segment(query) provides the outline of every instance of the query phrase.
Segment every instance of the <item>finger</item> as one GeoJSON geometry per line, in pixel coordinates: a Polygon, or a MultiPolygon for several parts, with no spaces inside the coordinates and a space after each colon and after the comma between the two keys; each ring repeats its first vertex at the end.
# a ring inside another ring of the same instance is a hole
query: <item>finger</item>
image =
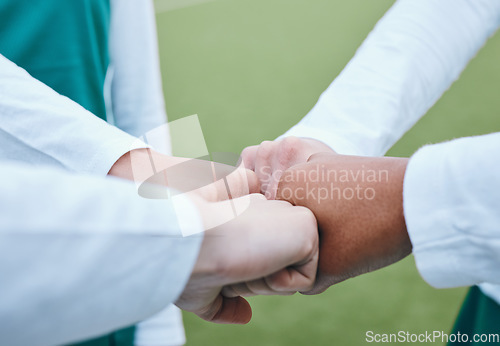
{"type": "Polygon", "coordinates": [[[287,240],[283,239],[285,246],[290,252],[289,263],[286,268],[267,277],[267,281],[270,287],[278,291],[289,291],[293,290],[304,291],[311,289],[316,277],[319,255],[319,242],[316,218],[310,210],[304,207],[292,207],[294,210],[294,223],[297,227],[297,232],[294,237],[287,240]]]}
{"type": "Polygon", "coordinates": [[[259,193],[260,191],[260,181],[256,173],[251,169],[245,166],[245,164],[243,161],[238,164],[237,163],[238,170],[243,176],[244,179],[247,183],[248,189],[247,194],[259,193]]]}
{"type": "Polygon", "coordinates": [[[271,197],[266,195],[268,185],[272,177],[273,169],[271,162],[274,152],[274,148],[276,145],[276,143],[271,141],[263,141],[258,148],[255,161],[255,172],[261,183],[261,191],[267,198],[271,197]]]}
{"type": "MultiPolygon", "coordinates": [[[[235,198],[243,196],[254,193],[260,193],[260,182],[257,176],[253,171],[246,169],[242,166],[239,167],[226,177],[222,181],[225,186],[226,190],[229,192],[229,198],[235,198]]],[[[226,192],[225,195],[228,195],[226,192]]]]}
{"type": "Polygon", "coordinates": [[[249,188],[249,192],[250,194],[259,193],[261,189],[260,185],[260,181],[257,176],[253,171],[246,169],[245,172],[247,176],[247,179],[249,188]]]}
{"type": "Polygon", "coordinates": [[[276,184],[275,196],[273,197],[277,200],[287,201],[294,205],[295,205],[296,190],[300,185],[297,176],[301,174],[297,174],[298,170],[293,168],[281,174],[280,180],[276,184]]]}
{"type": "Polygon", "coordinates": [[[241,158],[245,167],[246,168],[251,170],[254,171],[255,167],[255,161],[258,148],[258,145],[253,145],[255,146],[250,146],[244,149],[241,154],[241,158]]]}
{"type": "Polygon", "coordinates": [[[226,297],[237,297],[235,296],[249,297],[259,295],[291,295],[295,294],[298,290],[284,291],[277,291],[270,287],[264,278],[254,280],[250,281],[231,285],[225,286],[222,291],[222,295],[226,297]]]}
{"type": "Polygon", "coordinates": [[[265,278],[267,284],[273,291],[278,292],[305,291],[311,290],[314,286],[317,268],[316,264],[311,261],[311,262],[305,265],[300,268],[292,267],[285,268],[265,278]]]}
{"type": "Polygon", "coordinates": [[[221,292],[221,294],[225,297],[231,298],[240,296],[245,297],[249,297],[257,295],[251,291],[247,286],[246,283],[236,283],[238,284],[227,285],[229,286],[224,286],[221,292]]]}
{"type": "Polygon", "coordinates": [[[197,312],[196,314],[203,319],[214,323],[229,324],[246,324],[251,320],[252,312],[250,305],[244,298],[240,297],[228,298],[218,295],[211,305],[202,312],[197,312]]]}
{"type": "Polygon", "coordinates": [[[222,201],[247,195],[253,193],[260,193],[260,182],[255,173],[245,168],[241,165],[237,168],[227,165],[215,162],[209,162],[210,167],[210,178],[212,182],[200,188],[188,192],[189,194],[201,196],[203,198],[209,201],[214,202],[222,201]]]}
{"type": "Polygon", "coordinates": [[[273,170],[272,178],[269,183],[267,187],[266,194],[270,197],[268,198],[273,200],[276,199],[279,182],[283,173],[283,170],[273,170]]]}

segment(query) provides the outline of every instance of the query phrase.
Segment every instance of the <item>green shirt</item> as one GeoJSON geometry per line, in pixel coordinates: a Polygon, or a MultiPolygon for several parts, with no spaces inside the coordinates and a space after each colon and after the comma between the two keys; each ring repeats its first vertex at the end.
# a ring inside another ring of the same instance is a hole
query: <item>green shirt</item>
{"type": "Polygon", "coordinates": [[[108,0],[0,0],[0,53],[29,72],[32,76],[46,84],[59,93],[75,101],[102,119],[106,119],[106,111],[103,93],[104,82],[109,62],[108,41],[110,21],[110,4],[108,0]]]}

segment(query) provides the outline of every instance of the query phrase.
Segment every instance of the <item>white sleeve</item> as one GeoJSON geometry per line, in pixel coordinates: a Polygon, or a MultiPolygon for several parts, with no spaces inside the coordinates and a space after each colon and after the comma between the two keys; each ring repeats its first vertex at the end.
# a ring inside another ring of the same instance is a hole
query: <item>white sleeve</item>
{"type": "Polygon", "coordinates": [[[382,155],[410,128],[418,121],[459,76],[469,61],[500,25],[500,0],[399,0],[378,23],[343,71],[322,95],[310,113],[284,135],[287,136],[311,137],[322,141],[338,152],[344,154],[375,156],[382,155]]]}
{"type": "Polygon", "coordinates": [[[50,345],[67,343],[99,335],[134,323],[154,314],[177,299],[188,279],[202,240],[201,236],[183,237],[177,225],[177,217],[184,218],[194,230],[202,229],[200,217],[193,204],[182,196],[176,202],[176,210],[181,209],[184,215],[176,214],[169,200],[149,200],[139,197],[134,184],[116,179],[73,175],[60,170],[1,162],[0,188],[0,290],[0,333],[3,345],[50,345]]]}
{"type": "Polygon", "coordinates": [[[26,71],[4,57],[0,54],[0,159],[7,159],[28,162],[32,164],[49,164],[62,167],[72,171],[85,172],[102,175],[106,175],[111,167],[122,155],[131,150],[145,145],[133,137],[101,120],[70,99],[59,94],[44,84],[30,76],[26,71]]]}
{"type": "MultiPolygon", "coordinates": [[[[112,0],[111,23],[109,47],[110,53],[110,68],[112,72],[111,95],[113,124],[128,133],[138,137],[155,128],[165,123],[167,119],[165,108],[160,68],[156,26],[154,9],[152,0],[112,0]]],[[[170,154],[170,138],[165,138],[166,148],[154,148],[165,154],[170,154]]]]}
{"type": "MultiPolygon", "coordinates": [[[[114,125],[130,134],[147,138],[147,133],[157,127],[166,123],[167,119],[163,95],[154,9],[152,0],[111,0],[111,20],[109,44],[110,58],[110,65],[107,78],[111,80],[109,93],[107,93],[108,117],[114,125]]],[[[186,342],[181,313],[177,307],[171,305],[159,313],[138,324],[135,331],[134,344],[138,346],[158,345],[159,346],[182,345],[186,342]]],[[[168,155],[172,154],[169,131],[156,131],[154,147],[156,151],[168,155]],[[159,134],[164,138],[158,139],[159,134]]]]}
{"type": "Polygon", "coordinates": [[[434,287],[456,287],[483,283],[500,284],[500,163],[498,159],[498,151],[500,147],[500,132],[484,136],[464,138],[445,143],[423,147],[409,161],[404,182],[404,207],[406,221],[418,269],[425,280],[434,287]]]}

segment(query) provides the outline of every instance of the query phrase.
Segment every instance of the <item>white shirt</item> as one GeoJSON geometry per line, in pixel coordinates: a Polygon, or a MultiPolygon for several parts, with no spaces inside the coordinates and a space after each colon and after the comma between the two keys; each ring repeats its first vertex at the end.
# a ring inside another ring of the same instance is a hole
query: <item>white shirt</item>
{"type": "MultiPolygon", "coordinates": [[[[0,55],[0,160],[8,159],[25,162],[35,165],[44,164],[61,167],[67,170],[104,176],[120,156],[133,149],[146,146],[127,133],[138,136],[164,123],[166,118],[161,82],[154,11],[152,1],[132,0],[111,0],[111,21],[109,42],[110,62],[105,88],[107,112],[112,121],[121,131],[90,114],[81,107],[54,92],[33,78],[0,55]]],[[[140,346],[157,345],[179,345],[185,342],[180,311],[174,307],[170,307],[148,322],[139,325],[136,331],[136,344],[140,346]]],[[[167,137],[164,148],[154,148],[170,155],[170,148],[167,137]]]]}
{"type": "Polygon", "coordinates": [[[190,217],[181,221],[195,229],[201,229],[201,221],[194,206],[186,197],[179,195],[174,209],[171,200],[150,200],[139,197],[134,183],[117,179],[71,174],[59,169],[2,161],[0,185],[0,329],[1,344],[14,346],[63,344],[97,336],[135,323],[154,314],[176,300],[187,281],[198,254],[202,236],[183,237],[177,222],[176,208],[180,208],[190,217]]]}
{"type": "MultiPolygon", "coordinates": [[[[152,0],[111,0],[111,17],[109,42],[110,60],[110,66],[108,72],[106,85],[110,87],[107,100],[107,114],[114,125],[131,135],[140,136],[166,122],[167,118],[164,101],[160,68],[155,14],[152,0]]],[[[186,342],[181,313],[177,307],[172,305],[156,315],[137,325],[135,336],[135,346],[170,346],[181,345],[186,342]]],[[[171,155],[170,139],[165,137],[162,148],[156,143],[155,149],[167,155],[171,155]]]]}
{"type": "MultiPolygon", "coordinates": [[[[342,154],[374,156],[383,155],[432,106],[457,78],[470,60],[500,25],[500,0],[399,0],[378,23],[344,70],[322,95],[309,114],[284,135],[317,138],[342,154]]],[[[450,287],[479,284],[483,292],[500,303],[500,182],[498,152],[500,145],[500,134],[462,139],[423,148],[412,157],[407,168],[404,185],[404,203],[406,220],[417,265],[423,278],[435,287],[450,287]]]]}

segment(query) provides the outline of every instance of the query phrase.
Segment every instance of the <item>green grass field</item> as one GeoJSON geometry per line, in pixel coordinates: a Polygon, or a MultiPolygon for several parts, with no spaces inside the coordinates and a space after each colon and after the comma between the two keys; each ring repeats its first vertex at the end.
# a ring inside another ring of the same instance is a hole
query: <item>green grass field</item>
{"type": "MultiPolygon", "coordinates": [[[[237,153],[246,146],[277,137],[303,117],[314,104],[320,94],[343,68],[367,34],[393,1],[283,0],[217,0],[204,3],[195,0],[171,1],[179,6],[163,6],[168,0],[156,0],[163,79],[169,119],[175,119],[194,114],[199,115],[210,151],[231,151],[237,153]],[[199,4],[185,7],[186,2],[199,4]]],[[[416,333],[437,330],[449,331],[466,289],[437,290],[430,287],[420,277],[411,257],[391,267],[338,285],[319,296],[259,297],[251,299],[254,311],[253,321],[245,326],[215,325],[202,321],[192,314],[184,314],[189,345],[364,345],[366,331],[388,333],[403,330],[416,333]]],[[[396,156],[409,156],[422,145],[458,137],[500,131],[500,87],[500,37],[495,36],[472,62],[461,78],[432,109],[388,154],[396,156]]]]}

